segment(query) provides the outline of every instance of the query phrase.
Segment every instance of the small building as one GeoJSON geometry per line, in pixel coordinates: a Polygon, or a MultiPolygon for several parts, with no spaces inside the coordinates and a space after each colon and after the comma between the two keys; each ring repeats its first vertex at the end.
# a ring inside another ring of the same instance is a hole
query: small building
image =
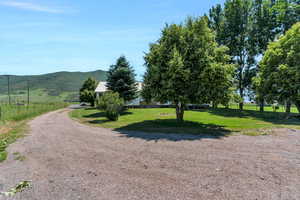
{"type": "MultiPolygon", "coordinates": [[[[95,91],[97,98],[103,93],[109,90],[107,88],[106,86],[107,82],[102,81],[100,82],[99,82],[97,87],[95,91]]],[[[140,105],[140,104],[142,100],[141,96],[139,94],[138,97],[135,99],[127,103],[129,105],[140,105]]],[[[137,82],[137,87],[139,93],[142,89],[142,82],[137,82]]]]}

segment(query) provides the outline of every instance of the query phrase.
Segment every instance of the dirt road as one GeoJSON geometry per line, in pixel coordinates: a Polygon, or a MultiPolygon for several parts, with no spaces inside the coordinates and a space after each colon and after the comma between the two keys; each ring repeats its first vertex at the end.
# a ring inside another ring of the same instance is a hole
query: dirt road
{"type": "Polygon", "coordinates": [[[245,136],[234,136],[223,138],[218,138],[156,134],[118,133],[106,129],[86,126],[72,120],[68,116],[67,109],[43,115],[30,122],[30,131],[28,136],[20,140],[9,147],[9,159],[0,165],[0,190],[4,191],[24,180],[32,180],[33,187],[10,199],[47,200],[100,200],[104,199],[137,200],[151,199],[156,200],[180,200],[199,199],[226,200],[245,199],[253,200],[257,199],[270,200],[300,200],[300,132],[289,130],[283,130],[276,135],[255,137],[245,136]],[[15,152],[25,157],[25,161],[15,160],[15,152]]]}

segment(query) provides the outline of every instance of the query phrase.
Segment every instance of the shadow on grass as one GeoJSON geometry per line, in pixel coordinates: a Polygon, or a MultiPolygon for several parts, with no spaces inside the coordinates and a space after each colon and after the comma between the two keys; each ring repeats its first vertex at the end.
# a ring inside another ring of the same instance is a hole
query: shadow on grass
{"type": "MultiPolygon", "coordinates": [[[[101,111],[99,111],[99,112],[87,115],[84,115],[83,117],[88,119],[92,119],[87,121],[87,122],[91,124],[99,124],[109,122],[111,121],[107,119],[106,116],[105,112],[101,111]],[[96,119],[96,118],[100,118],[101,119],[96,119]]],[[[132,112],[126,112],[126,111],[121,113],[121,116],[133,114],[132,112]]],[[[93,110],[95,110],[94,108],[93,110]]]]}
{"type": "Polygon", "coordinates": [[[232,109],[221,108],[217,109],[209,109],[204,112],[208,112],[214,115],[216,115],[224,117],[228,117],[247,118],[252,118],[274,124],[281,125],[300,125],[300,120],[296,118],[297,114],[293,113],[294,114],[291,114],[289,118],[287,118],[285,113],[277,112],[272,112],[268,111],[262,112],[250,110],[245,110],[241,111],[237,109],[232,109]]]}
{"type": "MultiPolygon", "coordinates": [[[[85,118],[97,118],[106,117],[105,112],[101,111],[99,111],[99,112],[87,115],[82,116],[85,118]]],[[[133,114],[132,112],[123,112],[122,111],[121,116],[133,114]]]]}
{"type": "Polygon", "coordinates": [[[115,130],[121,134],[125,137],[132,138],[138,138],[143,139],[147,141],[155,141],[164,140],[173,141],[194,140],[198,140],[206,138],[217,139],[228,136],[231,132],[230,130],[226,129],[222,126],[220,126],[213,124],[205,124],[194,122],[188,121],[178,124],[176,119],[158,119],[156,120],[148,120],[140,122],[135,123],[115,129],[115,130]]]}

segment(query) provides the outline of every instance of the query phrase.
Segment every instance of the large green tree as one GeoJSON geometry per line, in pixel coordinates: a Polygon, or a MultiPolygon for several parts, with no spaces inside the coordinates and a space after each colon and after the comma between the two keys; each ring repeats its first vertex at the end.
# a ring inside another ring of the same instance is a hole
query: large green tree
{"type": "Polygon", "coordinates": [[[94,78],[90,77],[84,83],[80,90],[80,101],[82,102],[86,102],[91,104],[91,106],[94,106],[95,104],[95,97],[96,99],[95,90],[96,88],[98,83],[94,78]]]}
{"type": "Polygon", "coordinates": [[[270,101],[276,100],[281,102],[284,101],[289,102],[293,102],[296,106],[300,114],[300,22],[297,23],[281,37],[276,41],[270,44],[260,64],[261,70],[259,75],[259,79],[260,93],[266,98],[270,101]]]}
{"type": "MultiPolygon", "coordinates": [[[[276,13],[273,8],[276,2],[272,0],[254,0],[252,6],[251,13],[252,11],[251,18],[251,29],[250,33],[251,37],[252,45],[255,49],[256,55],[263,55],[268,46],[269,42],[273,41],[275,37],[279,34],[278,23],[276,17],[276,13]]],[[[259,93],[261,92],[259,86],[261,80],[254,77],[251,90],[254,93],[256,102],[260,105],[260,111],[264,111],[264,105],[265,101],[264,97],[259,93]]],[[[257,72],[259,69],[259,65],[257,65],[257,72]]]]}
{"type": "Polygon", "coordinates": [[[107,85],[108,90],[119,93],[120,97],[127,101],[127,102],[136,98],[137,92],[137,87],[135,79],[135,74],[133,69],[130,65],[125,56],[122,56],[117,59],[116,64],[111,66],[108,72],[107,79],[107,85]]]}
{"type": "MultiPolygon", "coordinates": [[[[270,41],[272,41],[276,38],[283,34],[295,23],[300,20],[300,7],[299,0],[255,0],[253,4],[252,25],[252,33],[254,40],[254,44],[257,48],[259,54],[264,54],[270,41]]],[[[260,110],[263,111],[264,109],[264,101],[265,103],[264,95],[262,95],[263,90],[259,87],[260,81],[264,81],[258,77],[253,85],[256,92],[256,98],[260,105],[260,110]]],[[[290,112],[291,105],[291,101],[287,99],[285,103],[286,103],[286,112],[290,112]]],[[[258,71],[260,68],[258,64],[258,71]]]]}
{"type": "Polygon", "coordinates": [[[234,69],[233,65],[228,64],[230,57],[225,53],[229,49],[225,47],[219,47],[215,40],[215,35],[208,27],[206,18],[193,19],[189,18],[184,24],[178,25],[174,24],[168,25],[163,29],[161,38],[155,43],[150,45],[150,50],[145,57],[145,61],[147,69],[144,78],[143,97],[147,100],[154,100],[160,102],[173,102],[176,106],[176,115],[179,122],[183,121],[185,105],[188,103],[210,103],[211,101],[220,102],[225,98],[231,85],[232,77],[232,73],[234,69]]]}
{"type": "MultiPolygon", "coordinates": [[[[242,99],[250,88],[251,86],[251,79],[255,76],[256,72],[255,67],[255,61],[256,49],[254,48],[253,41],[251,35],[250,21],[252,1],[250,0],[227,0],[222,11],[220,4],[210,10],[209,18],[210,20],[210,27],[216,31],[217,39],[219,43],[228,47],[232,59],[232,63],[236,64],[238,66],[236,72],[235,79],[236,77],[236,86],[242,99]]],[[[240,109],[243,109],[243,102],[240,102],[240,109]]]]}

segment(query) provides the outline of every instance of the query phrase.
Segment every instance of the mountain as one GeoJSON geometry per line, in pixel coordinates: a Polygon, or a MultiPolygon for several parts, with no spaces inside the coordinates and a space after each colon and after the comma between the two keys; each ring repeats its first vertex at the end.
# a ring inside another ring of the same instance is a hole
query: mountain
{"type": "MultiPolygon", "coordinates": [[[[29,81],[29,86],[31,91],[39,90],[44,92],[51,96],[58,96],[64,93],[77,93],[85,80],[90,77],[94,77],[97,81],[102,81],[106,80],[106,72],[101,70],[86,72],[59,72],[40,75],[19,76],[11,75],[10,78],[11,94],[23,94],[27,89],[27,81],[29,81]]],[[[7,94],[7,77],[3,75],[0,75],[0,95],[7,94]]]]}

